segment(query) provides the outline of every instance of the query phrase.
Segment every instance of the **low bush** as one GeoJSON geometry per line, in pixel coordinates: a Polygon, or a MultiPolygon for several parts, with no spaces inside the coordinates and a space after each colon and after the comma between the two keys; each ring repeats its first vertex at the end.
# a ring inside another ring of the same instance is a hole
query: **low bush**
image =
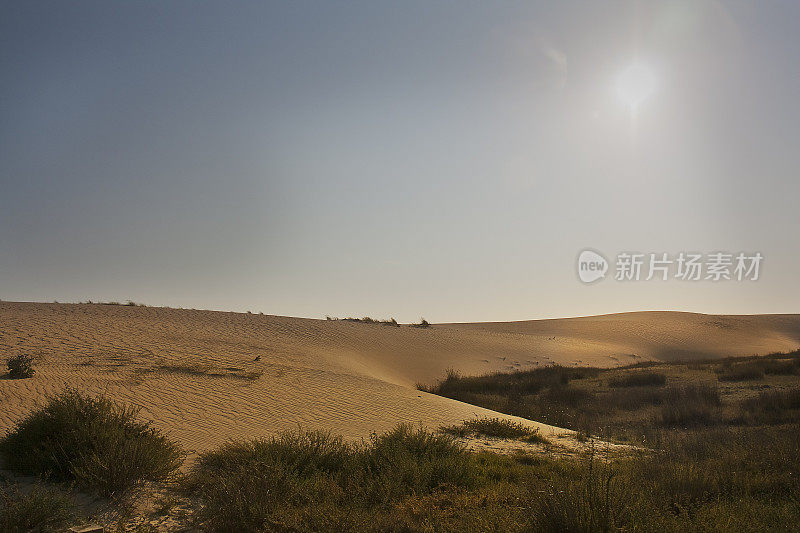
{"type": "Polygon", "coordinates": [[[626,479],[617,474],[612,463],[599,457],[592,452],[586,460],[586,464],[571,476],[555,476],[547,482],[545,488],[535,492],[536,496],[533,500],[532,525],[535,531],[559,533],[568,531],[573,532],[600,532],[623,531],[635,525],[628,502],[631,496],[631,488],[627,486],[626,479]]]}
{"type": "Polygon", "coordinates": [[[574,368],[557,365],[551,365],[531,370],[506,373],[495,373],[483,376],[463,377],[454,371],[448,371],[445,379],[432,386],[419,385],[420,390],[453,398],[460,399],[466,394],[483,394],[502,393],[506,395],[517,395],[534,394],[548,387],[564,385],[573,380],[596,376],[600,370],[596,368],[574,368]]]}
{"type": "Polygon", "coordinates": [[[449,434],[458,436],[477,435],[507,439],[516,439],[525,440],[528,442],[546,442],[545,438],[540,436],[537,430],[532,429],[521,422],[493,417],[495,418],[479,418],[468,420],[457,426],[443,427],[442,431],[449,434]]]}
{"type": "Polygon", "coordinates": [[[448,436],[429,432],[421,428],[414,429],[407,425],[400,425],[394,429],[382,435],[373,435],[369,444],[357,454],[363,467],[364,481],[358,483],[364,486],[364,496],[367,500],[375,502],[385,501],[411,494],[422,494],[430,492],[441,486],[472,487],[477,483],[477,472],[471,456],[463,446],[448,436]]]}
{"type": "Polygon", "coordinates": [[[11,379],[20,379],[33,377],[35,373],[33,366],[34,361],[32,357],[24,354],[19,354],[8,359],[7,364],[8,374],[11,379]]]}
{"type": "Polygon", "coordinates": [[[758,362],[759,366],[763,369],[763,372],[768,375],[796,375],[800,374],[800,359],[785,360],[765,359],[758,362]]]}
{"type": "Polygon", "coordinates": [[[562,386],[553,386],[540,394],[541,397],[554,404],[577,408],[596,401],[596,397],[591,391],[566,385],[562,386]]]}
{"type": "Polygon", "coordinates": [[[155,481],[165,479],[181,465],[184,455],[178,446],[148,424],[136,420],[137,410],[121,406],[106,399],[84,396],[73,390],[69,390],[50,399],[45,406],[36,410],[18,423],[0,442],[0,453],[8,470],[30,475],[49,476],[56,480],[74,480],[104,496],[124,491],[145,480],[155,481]]]}
{"type": "Polygon", "coordinates": [[[758,396],[746,399],[741,402],[741,407],[745,414],[744,420],[751,425],[762,424],[772,425],[788,423],[800,423],[800,390],[796,389],[778,391],[765,391],[758,394],[758,396]]]}
{"type": "Polygon", "coordinates": [[[670,427],[687,427],[705,425],[713,425],[721,421],[721,399],[717,387],[705,384],[689,385],[681,387],[670,387],[665,396],[661,408],[661,424],[670,427]]]}
{"type": "Polygon", "coordinates": [[[748,364],[737,364],[727,368],[723,367],[718,375],[718,381],[729,382],[745,381],[762,379],[764,376],[764,370],[757,364],[752,363],[748,364]]]}
{"type": "Polygon", "coordinates": [[[180,485],[200,502],[198,518],[211,531],[311,530],[365,530],[364,516],[408,496],[430,494],[444,487],[474,487],[478,481],[478,472],[472,455],[449,437],[402,425],[385,434],[372,436],[364,445],[348,445],[339,438],[320,432],[286,433],[270,439],[225,444],[217,450],[203,454],[180,485]]]}
{"type": "Polygon", "coordinates": [[[56,489],[48,489],[39,484],[27,491],[22,491],[15,485],[0,486],[0,531],[11,533],[35,531],[39,532],[60,531],[64,529],[75,516],[72,502],[63,492],[56,489]]]}

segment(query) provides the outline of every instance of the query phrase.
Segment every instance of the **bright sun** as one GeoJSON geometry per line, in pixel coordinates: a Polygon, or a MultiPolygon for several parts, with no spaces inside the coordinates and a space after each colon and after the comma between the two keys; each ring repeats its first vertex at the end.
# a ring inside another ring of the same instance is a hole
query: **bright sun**
{"type": "Polygon", "coordinates": [[[642,102],[651,96],[655,89],[655,77],[653,71],[645,65],[637,63],[629,66],[619,74],[616,85],[617,93],[620,99],[632,112],[636,112],[642,102]]]}

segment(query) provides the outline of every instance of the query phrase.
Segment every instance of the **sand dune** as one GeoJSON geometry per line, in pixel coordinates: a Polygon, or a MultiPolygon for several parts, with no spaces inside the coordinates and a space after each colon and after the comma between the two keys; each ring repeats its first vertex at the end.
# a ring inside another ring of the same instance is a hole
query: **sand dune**
{"type": "MultiPolygon", "coordinates": [[[[249,314],[123,306],[0,302],[0,359],[22,352],[37,357],[37,376],[24,380],[0,380],[0,434],[46,395],[70,386],[93,393],[100,393],[142,408],[142,413],[190,449],[202,451],[228,439],[268,435],[281,430],[300,427],[329,429],[352,439],[405,422],[433,427],[456,423],[473,416],[503,416],[484,409],[414,390],[415,382],[433,382],[451,367],[468,374],[531,368],[550,363],[609,366],[648,359],[701,358],[792,350],[800,346],[800,315],[720,316],[665,312],[646,312],[580,318],[503,323],[449,324],[423,329],[249,314]]],[[[540,425],[544,434],[563,433],[556,428],[540,425]]]]}

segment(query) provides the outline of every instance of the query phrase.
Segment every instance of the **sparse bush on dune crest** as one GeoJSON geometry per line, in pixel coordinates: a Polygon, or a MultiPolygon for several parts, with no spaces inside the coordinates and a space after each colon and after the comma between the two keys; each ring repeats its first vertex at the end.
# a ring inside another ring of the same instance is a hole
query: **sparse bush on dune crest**
{"type": "Polygon", "coordinates": [[[49,399],[47,403],[24,418],[0,441],[0,453],[7,469],[29,475],[47,476],[55,480],[75,481],[92,490],[105,495],[122,492],[145,480],[164,480],[182,464],[184,454],[178,446],[149,424],[136,419],[139,410],[119,405],[107,399],[85,396],[72,389],[49,399]]]}
{"type": "Polygon", "coordinates": [[[399,323],[393,318],[386,320],[378,320],[367,316],[362,318],[357,318],[349,317],[341,319],[342,321],[351,322],[370,324],[374,324],[385,325],[389,326],[400,327],[399,323]]]}

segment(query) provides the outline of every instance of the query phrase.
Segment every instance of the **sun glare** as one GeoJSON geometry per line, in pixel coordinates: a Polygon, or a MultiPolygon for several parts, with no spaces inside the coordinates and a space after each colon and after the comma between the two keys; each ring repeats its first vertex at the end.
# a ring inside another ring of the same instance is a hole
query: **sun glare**
{"type": "Polygon", "coordinates": [[[637,63],[629,66],[621,72],[617,79],[616,87],[618,96],[623,103],[633,112],[637,111],[640,105],[651,96],[655,89],[655,76],[652,70],[645,65],[637,63]]]}

